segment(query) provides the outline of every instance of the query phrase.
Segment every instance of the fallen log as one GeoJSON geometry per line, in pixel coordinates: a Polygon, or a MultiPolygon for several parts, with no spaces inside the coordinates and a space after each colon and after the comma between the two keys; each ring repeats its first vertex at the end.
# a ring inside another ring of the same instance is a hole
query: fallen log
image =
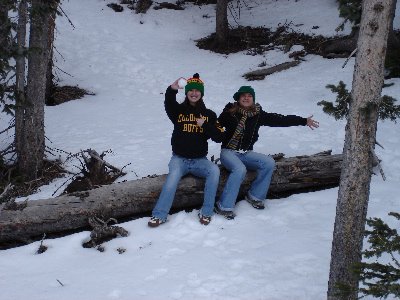
{"type": "MultiPolygon", "coordinates": [[[[48,237],[53,233],[69,232],[88,227],[89,218],[97,216],[103,219],[114,218],[118,219],[130,217],[149,215],[154,206],[167,175],[156,175],[137,180],[113,184],[82,192],[76,192],[49,199],[29,201],[24,209],[20,210],[5,209],[4,204],[0,206],[0,248],[6,248],[9,243],[27,243],[41,238],[45,232],[48,237]]],[[[313,190],[318,190],[338,186],[341,168],[342,155],[332,155],[328,151],[313,155],[284,158],[283,154],[274,156],[276,163],[276,168],[272,180],[269,193],[269,198],[278,198],[290,194],[313,190]]],[[[174,211],[201,206],[203,199],[204,180],[191,176],[187,176],[180,181],[173,206],[174,211]]],[[[248,189],[251,182],[256,176],[255,172],[248,172],[241,189],[239,199],[243,197],[244,191],[248,189]]],[[[227,172],[221,167],[221,177],[218,194],[220,193],[227,179],[227,172]]]]}
{"type": "Polygon", "coordinates": [[[272,67],[260,69],[261,70],[252,71],[244,74],[243,77],[250,81],[255,80],[262,80],[267,76],[272,74],[276,72],[280,72],[300,64],[300,60],[294,60],[296,61],[287,62],[276,65],[272,67]]]}

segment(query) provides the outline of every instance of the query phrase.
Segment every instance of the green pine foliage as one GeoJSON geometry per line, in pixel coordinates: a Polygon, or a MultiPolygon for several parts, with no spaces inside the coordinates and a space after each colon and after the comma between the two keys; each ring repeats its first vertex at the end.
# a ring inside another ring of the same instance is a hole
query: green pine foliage
{"type": "MultiPolygon", "coordinates": [[[[359,25],[359,24],[361,20],[361,15],[362,7],[361,9],[362,0],[338,0],[339,4],[339,16],[345,19],[345,21],[349,21],[355,26],[359,25]]],[[[344,23],[341,27],[342,31],[343,29],[344,23]]]]}
{"type": "Polygon", "coordinates": [[[400,115],[400,105],[395,105],[396,99],[392,97],[385,95],[384,95],[380,104],[379,109],[379,119],[383,120],[388,119],[395,122],[396,124],[396,120],[400,115]]]}
{"type": "Polygon", "coordinates": [[[336,86],[332,84],[327,85],[326,88],[330,89],[333,93],[337,93],[336,102],[335,100],[336,106],[331,102],[323,100],[317,103],[318,105],[323,107],[323,111],[328,114],[333,116],[337,120],[345,118],[348,114],[350,101],[351,100],[351,96],[347,89],[343,81],[340,81],[338,85],[336,86]]]}
{"type": "MultiPolygon", "coordinates": [[[[330,84],[325,87],[328,88],[334,93],[338,93],[336,98],[335,103],[324,100],[317,103],[320,106],[322,106],[323,111],[329,115],[333,116],[337,120],[341,119],[346,118],[349,112],[349,108],[351,100],[352,100],[350,92],[346,89],[346,85],[341,80],[337,86],[330,84]]],[[[397,100],[390,96],[384,95],[381,100],[378,110],[379,118],[381,120],[386,120],[388,119],[396,123],[396,119],[400,117],[400,105],[396,105],[395,103],[397,100]]]]}
{"type": "MultiPolygon", "coordinates": [[[[362,262],[355,268],[355,272],[360,275],[360,284],[359,291],[364,297],[368,295],[381,298],[386,298],[391,295],[400,298],[400,237],[396,229],[391,228],[379,218],[372,218],[367,220],[367,224],[372,230],[365,230],[365,234],[368,239],[370,246],[367,250],[363,251],[363,257],[370,260],[374,259],[374,262],[362,262]]],[[[400,222],[400,213],[390,212],[389,215],[394,217],[400,222]]]]}

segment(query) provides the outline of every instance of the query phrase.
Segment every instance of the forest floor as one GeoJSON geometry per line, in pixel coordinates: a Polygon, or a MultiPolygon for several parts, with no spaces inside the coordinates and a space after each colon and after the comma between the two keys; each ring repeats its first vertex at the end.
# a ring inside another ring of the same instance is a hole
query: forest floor
{"type": "Polygon", "coordinates": [[[320,35],[316,36],[313,36],[291,30],[291,24],[283,24],[275,31],[262,27],[239,27],[229,30],[227,42],[222,44],[218,44],[215,39],[216,35],[214,33],[207,37],[201,39],[197,41],[197,46],[201,49],[209,50],[214,52],[226,54],[234,53],[247,50],[249,55],[254,55],[263,54],[264,52],[278,48],[282,49],[287,52],[295,45],[302,45],[304,48],[304,55],[309,54],[323,55],[322,47],[325,43],[334,39],[334,38],[325,37],[320,35]]]}

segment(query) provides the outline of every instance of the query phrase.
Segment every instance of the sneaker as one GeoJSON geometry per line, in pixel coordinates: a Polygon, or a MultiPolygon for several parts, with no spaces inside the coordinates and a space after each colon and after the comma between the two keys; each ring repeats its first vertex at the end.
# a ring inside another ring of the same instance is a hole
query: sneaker
{"type": "Polygon", "coordinates": [[[245,200],[249,203],[256,209],[257,209],[261,210],[265,208],[265,205],[263,201],[253,200],[255,199],[251,197],[251,196],[247,194],[245,197],[245,200]]]}
{"type": "Polygon", "coordinates": [[[153,228],[156,227],[157,227],[162,224],[166,222],[165,220],[162,220],[159,218],[152,216],[148,222],[148,226],[153,228]]]}
{"type": "Polygon", "coordinates": [[[200,213],[198,214],[199,220],[201,224],[206,226],[207,225],[211,222],[211,216],[205,216],[200,213]]]}
{"type": "Polygon", "coordinates": [[[236,216],[233,211],[229,211],[221,210],[217,204],[216,204],[214,208],[214,210],[217,214],[221,215],[225,218],[229,220],[233,220],[236,216]]]}

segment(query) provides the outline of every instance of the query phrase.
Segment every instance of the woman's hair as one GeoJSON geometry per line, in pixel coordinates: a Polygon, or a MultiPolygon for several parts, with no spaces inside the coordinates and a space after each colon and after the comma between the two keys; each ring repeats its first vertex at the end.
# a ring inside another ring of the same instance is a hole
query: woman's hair
{"type": "MultiPolygon", "coordinates": [[[[238,111],[240,107],[241,106],[237,103],[239,102],[235,102],[232,107],[228,109],[228,112],[232,115],[236,114],[238,111]]],[[[254,102],[253,105],[248,109],[245,110],[254,111],[256,110],[256,106],[254,102]]]]}
{"type": "MultiPolygon", "coordinates": [[[[196,110],[200,111],[199,112],[204,108],[205,108],[205,104],[203,100],[203,97],[201,97],[195,104],[194,106],[196,110]]],[[[189,100],[187,96],[186,96],[183,102],[181,103],[184,105],[190,106],[191,105],[189,100]]]]}

